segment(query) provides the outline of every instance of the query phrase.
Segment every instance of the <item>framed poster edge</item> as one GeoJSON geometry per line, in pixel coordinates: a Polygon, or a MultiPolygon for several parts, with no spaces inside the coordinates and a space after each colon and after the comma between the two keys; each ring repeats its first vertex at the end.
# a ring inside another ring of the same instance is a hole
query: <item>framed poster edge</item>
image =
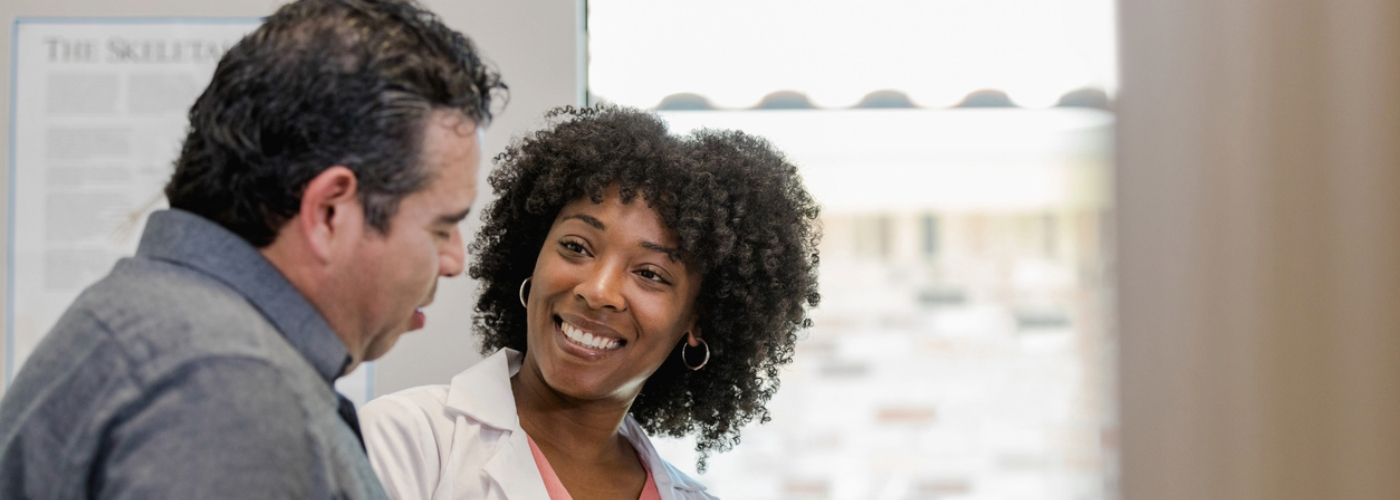
{"type": "Polygon", "coordinates": [[[233,16],[229,17],[221,16],[176,16],[170,17],[148,16],[134,16],[130,17],[118,16],[16,16],[15,21],[16,32],[19,24],[55,24],[59,25],[70,24],[184,24],[235,24],[260,23],[266,18],[254,16],[233,16]]]}
{"type": "Polygon", "coordinates": [[[11,28],[9,133],[8,154],[6,241],[5,307],[4,376],[4,388],[9,389],[15,371],[14,360],[15,337],[14,324],[15,298],[14,268],[15,264],[15,201],[17,170],[16,158],[17,144],[17,116],[19,36],[21,26],[27,24],[35,25],[44,24],[58,25],[75,24],[234,24],[261,23],[265,17],[227,17],[173,16],[169,17],[147,16],[124,17],[119,16],[15,16],[11,28]]]}

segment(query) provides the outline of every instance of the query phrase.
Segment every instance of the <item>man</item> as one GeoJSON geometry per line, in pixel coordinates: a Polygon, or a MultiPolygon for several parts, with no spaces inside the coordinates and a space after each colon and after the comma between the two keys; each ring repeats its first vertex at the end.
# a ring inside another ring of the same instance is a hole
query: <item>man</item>
{"type": "Polygon", "coordinates": [[[353,407],[333,390],[333,380],[387,351],[402,333],[423,327],[422,307],[432,301],[437,279],[462,273],[464,252],[458,226],[475,200],[482,128],[489,120],[493,95],[505,91],[498,75],[483,66],[472,43],[420,8],[402,0],[302,0],[283,7],[223,57],[209,86],[190,111],[190,129],[166,192],[172,208],[151,215],[135,257],[121,260],[109,275],[82,294],[28,359],[0,405],[0,499],[383,498],[365,455],[353,407]]]}

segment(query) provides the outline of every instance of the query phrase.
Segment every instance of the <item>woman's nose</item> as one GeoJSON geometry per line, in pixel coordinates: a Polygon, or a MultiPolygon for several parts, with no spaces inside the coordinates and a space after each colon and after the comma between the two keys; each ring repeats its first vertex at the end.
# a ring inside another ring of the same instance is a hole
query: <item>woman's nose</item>
{"type": "Polygon", "coordinates": [[[586,303],[591,309],[601,309],[610,308],[616,311],[626,310],[626,300],[622,290],[625,285],[626,274],[625,269],[618,265],[603,264],[596,267],[583,282],[576,287],[576,292],[586,303]]]}

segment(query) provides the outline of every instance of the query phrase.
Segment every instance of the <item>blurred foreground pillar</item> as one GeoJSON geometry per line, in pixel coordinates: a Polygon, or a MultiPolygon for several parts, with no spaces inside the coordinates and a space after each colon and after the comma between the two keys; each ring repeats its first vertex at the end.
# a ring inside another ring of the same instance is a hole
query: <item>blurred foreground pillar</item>
{"type": "Polygon", "coordinates": [[[1400,2],[1393,0],[1124,0],[1120,1],[1122,80],[1117,109],[1120,123],[1117,189],[1121,352],[1122,498],[1130,500],[1172,499],[1400,499],[1400,2]]]}

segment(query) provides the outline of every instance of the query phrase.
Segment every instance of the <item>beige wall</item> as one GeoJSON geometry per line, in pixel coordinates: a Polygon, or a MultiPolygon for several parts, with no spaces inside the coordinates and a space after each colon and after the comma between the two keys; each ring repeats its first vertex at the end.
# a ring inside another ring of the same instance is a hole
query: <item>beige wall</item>
{"type": "MultiPolygon", "coordinates": [[[[509,104],[487,132],[486,153],[488,158],[499,152],[509,138],[537,124],[544,111],[555,106],[583,103],[586,82],[582,0],[419,0],[451,25],[474,38],[488,61],[497,65],[511,89],[509,104]]],[[[416,385],[447,382],[451,375],[479,359],[469,328],[473,284],[464,278],[443,282],[436,303],[428,309],[429,321],[427,328],[404,337],[394,351],[376,365],[376,392],[381,394],[416,385]]],[[[133,17],[168,16],[266,16],[283,1],[256,0],[244,2],[216,0],[5,0],[0,3],[0,121],[0,158],[8,172],[9,153],[11,44],[14,19],[19,16],[110,16],[133,17]]],[[[8,185],[8,174],[0,176],[0,220],[8,220],[8,185]]],[[[476,210],[491,198],[482,170],[482,194],[476,210]]],[[[472,216],[463,230],[475,235],[476,216],[472,216]]],[[[0,254],[7,250],[6,232],[0,232],[0,254]]],[[[7,271],[0,265],[0,277],[7,271]]]]}
{"type": "Polygon", "coordinates": [[[1119,99],[1119,161],[1117,182],[1123,499],[1397,499],[1400,491],[1400,1],[1379,0],[1124,0],[1120,1],[1122,77],[1119,99]]]}

